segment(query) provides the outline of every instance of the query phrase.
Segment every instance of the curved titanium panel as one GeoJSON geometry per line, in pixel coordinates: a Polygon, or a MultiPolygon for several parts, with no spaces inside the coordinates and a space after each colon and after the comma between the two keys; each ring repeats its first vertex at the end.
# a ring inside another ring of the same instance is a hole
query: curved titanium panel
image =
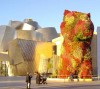
{"type": "Polygon", "coordinates": [[[55,38],[59,36],[58,35],[55,28],[53,27],[48,27],[44,28],[41,28],[35,31],[41,33],[43,36],[43,41],[53,41],[51,40],[55,38]]]}

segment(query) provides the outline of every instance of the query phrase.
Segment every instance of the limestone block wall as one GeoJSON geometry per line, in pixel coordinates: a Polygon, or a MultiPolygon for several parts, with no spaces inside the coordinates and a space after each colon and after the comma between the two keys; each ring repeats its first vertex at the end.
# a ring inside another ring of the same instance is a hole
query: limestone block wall
{"type": "Polygon", "coordinates": [[[40,73],[43,72],[41,73],[46,72],[47,72],[48,66],[48,59],[52,57],[52,51],[53,51],[52,47],[52,43],[50,42],[38,42],[36,46],[35,55],[34,63],[35,71],[39,71],[40,73]],[[41,66],[42,66],[42,67],[41,68],[41,66]],[[45,68],[44,69],[44,67],[45,67],[45,68]]]}
{"type": "Polygon", "coordinates": [[[93,72],[93,76],[97,76],[97,34],[94,33],[91,44],[91,49],[92,61],[93,72]]]}
{"type": "Polygon", "coordinates": [[[56,47],[57,46],[56,52],[57,50],[57,56],[60,56],[61,54],[61,49],[64,38],[62,37],[64,36],[60,36],[60,37],[53,39],[52,42],[55,43],[56,47]]]}
{"type": "Polygon", "coordinates": [[[100,27],[97,27],[97,74],[99,78],[100,76],[100,27]]]}

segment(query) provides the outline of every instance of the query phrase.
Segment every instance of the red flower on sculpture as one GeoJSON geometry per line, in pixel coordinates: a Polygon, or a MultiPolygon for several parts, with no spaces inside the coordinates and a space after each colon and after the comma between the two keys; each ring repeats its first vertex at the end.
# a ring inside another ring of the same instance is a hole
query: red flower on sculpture
{"type": "Polygon", "coordinates": [[[62,22],[60,26],[61,29],[65,27],[66,22],[62,22]]]}
{"type": "Polygon", "coordinates": [[[69,13],[71,12],[69,10],[65,10],[64,12],[64,16],[65,16],[69,13]]]}

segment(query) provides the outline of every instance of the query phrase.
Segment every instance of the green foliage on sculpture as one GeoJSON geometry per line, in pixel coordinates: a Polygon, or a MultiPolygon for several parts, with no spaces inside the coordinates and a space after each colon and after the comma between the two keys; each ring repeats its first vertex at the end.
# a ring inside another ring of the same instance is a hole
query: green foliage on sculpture
{"type": "Polygon", "coordinates": [[[65,10],[64,12],[63,21],[60,26],[62,36],[64,37],[64,41],[62,45],[60,62],[59,65],[60,65],[59,70],[59,75],[63,75],[63,77],[69,76],[72,73],[76,74],[76,71],[78,71],[77,73],[78,77],[83,78],[91,78],[92,72],[91,52],[91,48],[90,46],[93,34],[94,28],[94,26],[92,22],[90,17],[90,13],[85,13],[74,11],[65,10]]]}

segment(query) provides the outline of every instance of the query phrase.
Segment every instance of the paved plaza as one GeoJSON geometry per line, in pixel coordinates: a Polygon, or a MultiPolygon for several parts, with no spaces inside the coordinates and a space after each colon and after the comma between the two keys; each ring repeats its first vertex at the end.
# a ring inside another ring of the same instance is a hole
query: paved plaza
{"type": "MultiPolygon", "coordinates": [[[[64,82],[59,81],[55,81],[51,80],[53,81],[48,80],[48,82],[47,80],[48,84],[43,84],[37,85],[35,82],[35,78],[33,78],[32,81],[31,85],[31,89],[100,89],[100,81],[97,80],[89,82],[66,82],[62,81],[64,82]]],[[[25,77],[0,77],[0,89],[26,89],[26,86],[25,77]]]]}

